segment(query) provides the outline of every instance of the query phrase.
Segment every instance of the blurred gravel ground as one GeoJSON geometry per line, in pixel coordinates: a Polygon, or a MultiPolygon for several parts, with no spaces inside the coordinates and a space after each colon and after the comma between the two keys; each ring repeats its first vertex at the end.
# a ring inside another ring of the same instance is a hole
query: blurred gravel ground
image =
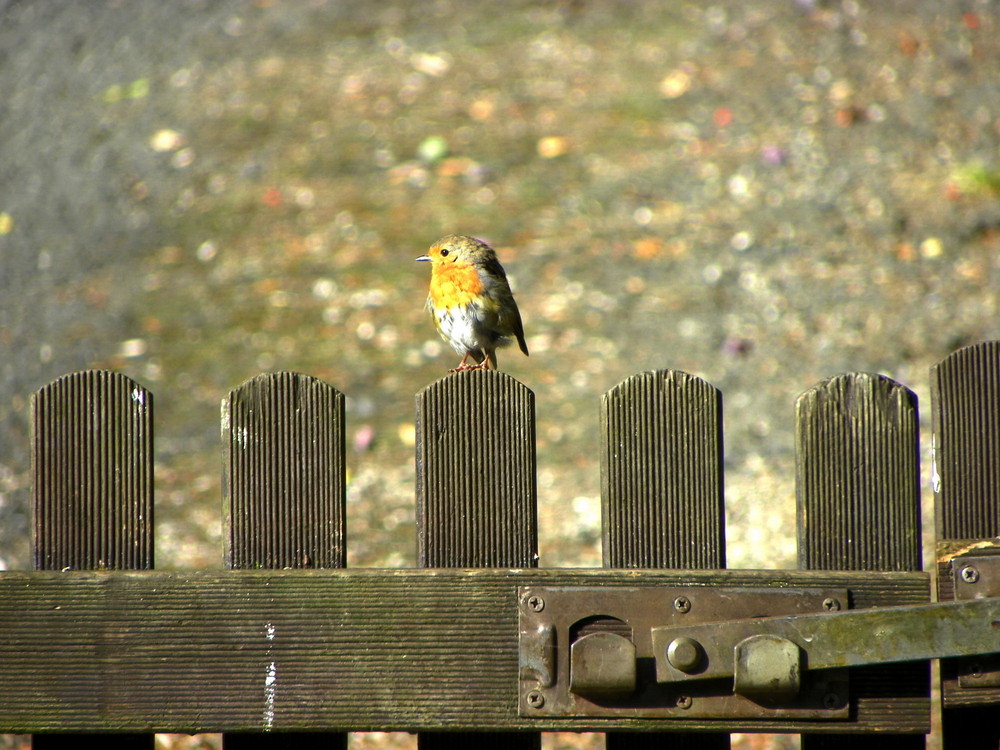
{"type": "Polygon", "coordinates": [[[27,567],[27,406],[29,392],[66,372],[87,367],[118,368],[155,392],[157,419],[157,564],[163,567],[220,566],[218,404],[226,392],[262,370],[297,369],[329,381],[348,395],[352,461],[349,492],[349,564],[401,566],[414,564],[412,395],[455,364],[422,309],[428,269],[411,261],[443,233],[471,233],[494,244],[512,280],[533,356],[505,352],[500,366],[537,393],[541,564],[599,565],[598,407],[600,394],[640,369],[672,367],[703,376],[724,393],[729,560],[732,567],[787,567],[795,564],[792,430],[795,396],[823,378],[851,370],[882,372],[914,388],[923,404],[925,474],[929,465],[929,367],[959,346],[996,336],[1000,271],[1000,115],[998,2],[983,0],[861,3],[777,0],[748,3],[588,2],[480,4],[235,1],[62,3],[40,0],[4,4],[0,33],[0,337],[7,355],[0,366],[0,539],[6,566],[27,567]]]}

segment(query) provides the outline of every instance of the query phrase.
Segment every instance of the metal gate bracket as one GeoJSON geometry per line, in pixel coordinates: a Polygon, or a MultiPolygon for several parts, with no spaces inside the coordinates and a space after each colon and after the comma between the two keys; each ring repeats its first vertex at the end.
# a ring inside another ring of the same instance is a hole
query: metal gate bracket
{"type": "Polygon", "coordinates": [[[782,638],[740,637],[721,648],[727,651],[729,674],[712,677],[718,639],[686,636],[682,628],[721,628],[724,621],[822,613],[846,606],[848,593],[844,589],[681,587],[527,587],[519,587],[520,715],[536,717],[595,717],[844,720],[848,718],[848,683],[846,670],[803,671],[799,645],[782,638]],[[666,627],[677,632],[666,640],[655,634],[666,627]],[[734,664],[740,664],[734,680],[734,664]]]}
{"type": "MultiPolygon", "coordinates": [[[[813,589],[520,587],[520,712],[527,716],[559,716],[841,719],[848,715],[847,667],[961,656],[1000,654],[1000,598],[991,587],[963,593],[964,601],[846,611],[846,591],[813,589]]],[[[981,580],[982,570],[997,562],[966,559],[955,575],[972,589],[981,580]]]]}
{"type": "MultiPolygon", "coordinates": [[[[968,601],[986,598],[1000,597],[1000,555],[958,556],[949,562],[955,601],[968,601]]],[[[956,663],[957,684],[960,689],[980,690],[1000,687],[1000,655],[981,654],[960,659],[956,663]]]]}

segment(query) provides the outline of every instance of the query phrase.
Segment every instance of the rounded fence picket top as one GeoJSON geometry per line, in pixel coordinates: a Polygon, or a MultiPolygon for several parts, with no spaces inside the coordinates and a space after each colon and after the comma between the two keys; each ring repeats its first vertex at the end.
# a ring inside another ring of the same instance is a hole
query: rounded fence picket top
{"type": "Polygon", "coordinates": [[[104,370],[89,370],[66,375],[39,389],[31,399],[34,558],[36,569],[144,569],[153,567],[153,398],[151,393],[126,375],[104,370]]]}

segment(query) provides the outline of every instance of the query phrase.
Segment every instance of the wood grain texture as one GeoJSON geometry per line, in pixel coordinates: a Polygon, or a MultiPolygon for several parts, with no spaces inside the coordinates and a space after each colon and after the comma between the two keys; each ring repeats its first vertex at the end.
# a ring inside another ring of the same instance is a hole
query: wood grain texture
{"type": "Polygon", "coordinates": [[[909,389],[883,376],[860,373],[832,377],[804,393],[797,401],[797,484],[799,556],[800,568],[818,569],[921,570],[917,398],[909,389]]]}
{"type": "MultiPolygon", "coordinates": [[[[537,519],[534,394],[514,379],[497,371],[470,370],[447,376],[417,394],[417,512],[418,558],[424,567],[535,567],[537,563],[537,519]]],[[[509,750],[539,750],[541,735],[531,732],[426,732],[420,733],[417,744],[421,750],[477,750],[494,747],[509,750]]]]}
{"type": "Polygon", "coordinates": [[[94,370],[65,375],[34,393],[31,405],[32,489],[34,560],[36,569],[140,569],[153,567],[153,395],[134,381],[118,373],[94,370]]]}
{"type": "MultiPolygon", "coordinates": [[[[307,375],[289,372],[261,374],[232,391],[223,403],[223,437],[225,448],[225,510],[228,565],[235,568],[340,568],[345,566],[346,459],[345,448],[344,396],[333,387],[307,375]]],[[[222,744],[228,750],[264,750],[287,747],[335,749],[347,747],[346,733],[274,733],[268,723],[273,711],[265,704],[264,733],[225,733],[222,744]]]]}
{"type": "MultiPolygon", "coordinates": [[[[857,607],[928,602],[929,580],[925,574],[806,571],[506,570],[344,570],[242,570],[207,572],[45,572],[0,574],[0,659],[5,666],[5,679],[0,682],[0,731],[261,731],[270,705],[272,731],[651,730],[664,727],[650,720],[540,719],[518,716],[518,586],[621,585],[625,576],[629,586],[814,586],[846,588],[857,607]]],[[[919,731],[927,716],[917,706],[863,705],[851,730],[919,731]]],[[[843,727],[816,722],[678,720],[670,725],[675,731],[834,731],[843,727]]]]}
{"type": "MultiPolygon", "coordinates": [[[[606,392],[601,401],[602,448],[601,460],[604,564],[611,568],[725,568],[722,422],[721,393],[706,381],[676,370],[663,370],[636,374],[606,392]]],[[[689,734],[669,733],[607,733],[607,750],[671,747],[709,750],[731,746],[728,734],[689,734]]]]}
{"type": "Polygon", "coordinates": [[[453,374],[428,386],[417,395],[417,511],[419,562],[423,567],[529,567],[537,565],[536,479],[534,393],[503,372],[474,370],[453,374]]]}
{"type": "Polygon", "coordinates": [[[605,566],[617,567],[724,568],[725,558],[721,392],[705,381],[677,370],[637,373],[604,394],[601,405],[603,548],[605,566]]]}
{"type": "Polygon", "coordinates": [[[231,392],[223,403],[224,483],[224,525],[227,565],[237,568],[260,567],[342,567],[345,563],[345,467],[344,396],[336,389],[310,376],[287,371],[256,376],[231,392]]]}
{"type": "MultiPolygon", "coordinates": [[[[139,570],[153,568],[153,398],[150,392],[123,374],[92,369],[64,376],[34,393],[31,404],[33,542],[35,568],[40,570],[89,569],[139,570]]],[[[93,742],[116,750],[151,750],[155,739],[152,734],[76,735],[57,725],[60,734],[39,734],[31,739],[34,749],[65,750],[93,742]]]]}
{"type": "Polygon", "coordinates": [[[940,540],[963,539],[983,539],[1000,536],[1000,341],[988,341],[958,350],[937,364],[931,371],[932,407],[934,438],[934,478],[937,536],[940,540]]]}
{"type": "MultiPolygon", "coordinates": [[[[1000,537],[1000,341],[986,341],[957,350],[931,369],[931,383],[934,466],[932,472],[932,485],[935,495],[937,556],[941,564],[938,589],[941,600],[955,598],[948,560],[963,547],[973,554],[990,554],[995,551],[996,537],[1000,537]]],[[[948,747],[995,748],[1000,744],[1000,724],[997,720],[998,688],[961,689],[958,684],[959,660],[942,660],[941,665],[941,692],[944,705],[942,714],[943,736],[948,747]]]]}
{"type": "MultiPolygon", "coordinates": [[[[796,430],[799,567],[816,570],[829,569],[884,571],[921,570],[919,467],[917,398],[909,389],[884,376],[853,372],[825,380],[798,398],[796,430]]],[[[922,715],[926,732],[930,723],[929,665],[917,663],[853,670],[851,677],[851,700],[859,714],[868,711],[922,715]]],[[[925,747],[924,735],[880,736],[881,748],[896,750],[925,747]]],[[[803,735],[803,750],[820,750],[844,747],[846,737],[803,735]]]]}

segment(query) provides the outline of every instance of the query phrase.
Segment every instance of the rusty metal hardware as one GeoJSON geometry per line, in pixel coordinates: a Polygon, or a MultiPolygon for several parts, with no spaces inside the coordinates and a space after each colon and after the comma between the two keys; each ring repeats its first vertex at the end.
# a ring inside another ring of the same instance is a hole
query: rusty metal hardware
{"type": "Polygon", "coordinates": [[[796,660],[798,651],[787,644],[754,641],[743,644],[744,667],[735,692],[733,679],[703,679],[714,651],[704,645],[708,639],[681,635],[654,646],[653,631],[663,626],[717,627],[734,618],[755,618],[778,615],[804,615],[831,611],[833,603],[848,602],[844,589],[689,587],[526,587],[519,587],[520,715],[542,717],[625,717],[847,720],[849,695],[846,670],[804,673],[796,660]],[[666,660],[690,681],[682,684],[661,682],[657,679],[660,660],[666,660]]]}
{"type": "Polygon", "coordinates": [[[629,638],[612,632],[593,632],[579,638],[570,645],[570,692],[582,695],[626,696],[636,691],[636,647],[629,638]]]}
{"type": "MultiPolygon", "coordinates": [[[[846,719],[849,701],[847,667],[972,655],[987,665],[1000,650],[1000,555],[988,559],[962,558],[952,571],[960,601],[848,611],[848,595],[844,590],[792,589],[589,587],[520,588],[521,715],[569,716],[846,719]]],[[[997,685],[997,673],[967,670],[963,685],[997,685]]]]}
{"type": "Polygon", "coordinates": [[[665,683],[685,682],[694,679],[730,678],[737,675],[740,661],[733,658],[734,645],[750,651],[771,648],[769,644],[752,640],[764,636],[782,639],[797,646],[805,653],[809,671],[836,668],[1000,652],[1000,598],[958,602],[834,612],[822,614],[737,620],[709,625],[654,627],[652,633],[658,680],[665,683]],[[667,656],[667,647],[678,637],[690,638],[703,645],[706,652],[705,666],[695,676],[674,668],[667,656]]]}
{"type": "Polygon", "coordinates": [[[747,638],[735,645],[733,689],[735,693],[764,702],[786,702],[795,698],[801,689],[802,660],[800,647],[789,639],[774,635],[762,634],[747,638]]]}
{"type": "MultiPolygon", "coordinates": [[[[951,560],[950,565],[955,601],[964,601],[996,597],[1000,597],[1000,555],[983,555],[979,556],[962,556],[951,560]]],[[[957,669],[958,687],[964,689],[1000,688],[1000,655],[981,654],[957,660],[957,669]]]]}

